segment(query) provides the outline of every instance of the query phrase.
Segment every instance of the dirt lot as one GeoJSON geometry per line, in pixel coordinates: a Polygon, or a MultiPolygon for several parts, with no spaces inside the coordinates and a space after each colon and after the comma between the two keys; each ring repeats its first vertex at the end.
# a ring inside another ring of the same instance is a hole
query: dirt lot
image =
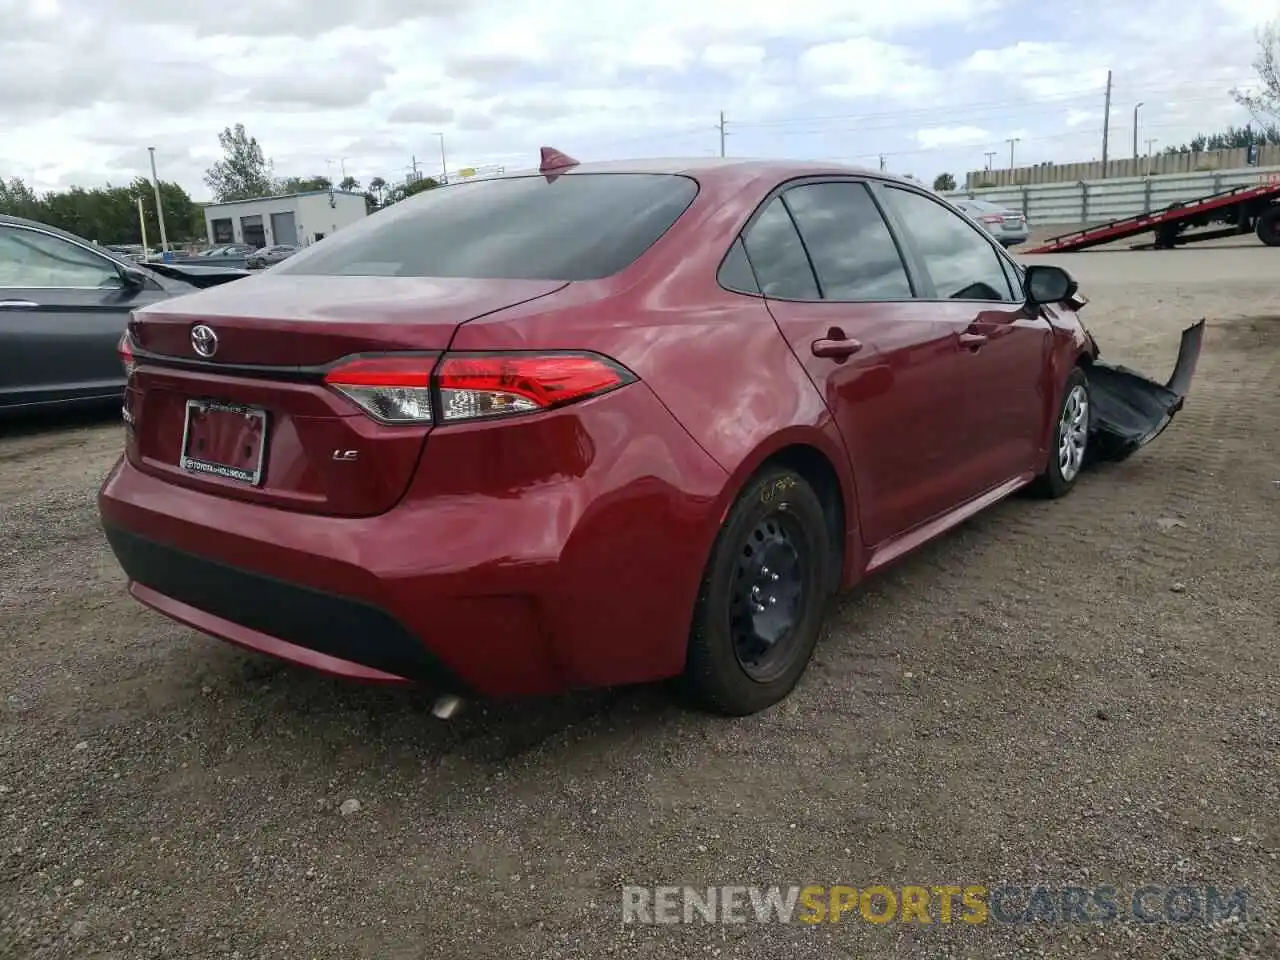
{"type": "Polygon", "coordinates": [[[1124,464],[1091,472],[1064,502],[1008,501],[834,604],[815,665],[790,702],[757,717],[731,722],[682,712],[660,688],[471,710],[446,725],[411,693],[356,688],[251,656],[173,625],[132,602],[99,532],[92,496],[120,446],[119,424],[98,420],[0,427],[0,945],[2,957],[467,958],[568,957],[1187,957],[1280,955],[1280,582],[1280,272],[1276,251],[1244,243],[1228,249],[1062,256],[1093,300],[1085,314],[1108,357],[1166,376],[1184,324],[1208,316],[1205,350],[1189,406],[1157,443],[1124,464]],[[620,885],[625,884],[1113,884],[1124,893],[1143,883],[1249,887],[1252,919],[1218,924],[869,924],[855,915],[839,925],[621,926],[620,885]]]}

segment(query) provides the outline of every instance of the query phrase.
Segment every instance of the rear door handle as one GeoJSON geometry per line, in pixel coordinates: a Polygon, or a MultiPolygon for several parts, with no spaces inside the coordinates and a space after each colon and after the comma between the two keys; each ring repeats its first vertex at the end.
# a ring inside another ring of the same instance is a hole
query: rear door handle
{"type": "Polygon", "coordinates": [[[837,339],[826,338],[815,340],[812,344],[812,354],[817,357],[844,360],[861,350],[863,346],[859,341],[852,339],[837,339]]]}
{"type": "Polygon", "coordinates": [[[33,309],[38,307],[39,305],[33,301],[21,300],[0,300],[0,309],[33,309]]]}
{"type": "Polygon", "coordinates": [[[958,338],[960,344],[972,350],[976,350],[988,342],[988,337],[983,334],[968,332],[960,333],[958,338]]]}

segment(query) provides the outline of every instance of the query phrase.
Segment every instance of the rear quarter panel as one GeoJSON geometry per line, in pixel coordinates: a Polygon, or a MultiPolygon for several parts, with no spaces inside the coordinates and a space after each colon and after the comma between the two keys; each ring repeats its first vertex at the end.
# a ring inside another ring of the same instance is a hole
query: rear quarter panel
{"type": "Polygon", "coordinates": [[[856,518],[854,483],[843,443],[824,402],[781,335],[762,299],[726,291],[715,281],[722,257],[756,206],[776,184],[776,178],[720,171],[700,181],[700,194],[682,218],[630,268],[607,280],[574,284],[544,300],[469,322],[459,328],[449,349],[585,349],[598,351],[623,363],[649,385],[669,413],[726,472],[726,481],[706,529],[707,547],[741,487],[768,457],[791,445],[808,445],[823,453],[840,479],[846,518],[856,518]]]}

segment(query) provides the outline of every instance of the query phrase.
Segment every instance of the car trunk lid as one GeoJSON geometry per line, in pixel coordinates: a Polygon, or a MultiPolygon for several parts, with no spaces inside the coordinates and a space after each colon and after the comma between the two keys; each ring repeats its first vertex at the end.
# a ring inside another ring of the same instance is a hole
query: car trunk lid
{"type": "Polygon", "coordinates": [[[405,492],[431,429],[430,423],[380,423],[323,382],[324,371],[338,360],[357,354],[396,352],[420,358],[425,377],[463,322],[551,294],[568,285],[562,281],[431,279],[426,278],[281,276],[262,275],[205,290],[139,310],[129,322],[129,339],[135,365],[126,394],[127,457],[140,469],[182,485],[221,496],[302,511],[342,516],[371,516],[389,510],[405,492]]]}

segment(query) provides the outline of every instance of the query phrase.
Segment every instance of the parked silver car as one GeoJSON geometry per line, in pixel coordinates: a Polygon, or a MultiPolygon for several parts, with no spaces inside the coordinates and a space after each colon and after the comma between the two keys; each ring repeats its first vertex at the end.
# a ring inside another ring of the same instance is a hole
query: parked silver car
{"type": "Polygon", "coordinates": [[[1010,247],[1026,242],[1030,231],[1028,222],[1021,212],[1003,207],[992,202],[970,197],[954,201],[956,205],[981,225],[1005,247],[1010,247]]]}
{"type": "Polygon", "coordinates": [[[251,269],[258,269],[278,263],[286,259],[296,253],[298,248],[290,244],[278,244],[261,248],[247,257],[247,267],[251,269]]]}

